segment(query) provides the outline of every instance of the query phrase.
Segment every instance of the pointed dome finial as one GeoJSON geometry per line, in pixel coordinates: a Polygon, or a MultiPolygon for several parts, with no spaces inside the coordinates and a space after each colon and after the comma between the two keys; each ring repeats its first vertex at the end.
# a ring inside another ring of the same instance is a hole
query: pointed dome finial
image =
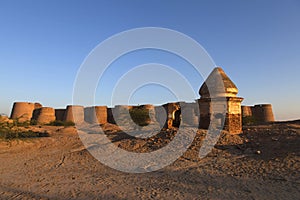
{"type": "Polygon", "coordinates": [[[199,93],[202,97],[234,97],[236,96],[238,92],[238,88],[236,86],[226,74],[222,68],[220,67],[216,67],[211,73],[203,84],[200,88],[199,93]]]}

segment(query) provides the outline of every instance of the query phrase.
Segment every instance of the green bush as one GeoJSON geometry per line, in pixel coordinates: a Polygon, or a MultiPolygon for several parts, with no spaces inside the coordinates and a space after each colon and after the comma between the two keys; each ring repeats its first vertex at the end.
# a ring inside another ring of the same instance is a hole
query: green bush
{"type": "Polygon", "coordinates": [[[252,116],[246,116],[248,117],[243,117],[242,120],[242,124],[245,125],[253,125],[257,124],[257,123],[256,119],[252,116]]]}
{"type": "Polygon", "coordinates": [[[30,121],[30,125],[37,125],[37,121],[33,119],[30,121]]]}
{"type": "Polygon", "coordinates": [[[66,127],[71,126],[75,126],[75,123],[70,121],[65,121],[67,122],[64,121],[57,120],[53,121],[46,125],[55,126],[65,126],[66,127]]]}
{"type": "Polygon", "coordinates": [[[149,116],[149,111],[148,109],[140,108],[133,108],[129,110],[130,115],[132,119],[137,125],[142,126],[147,126],[150,122],[151,120],[149,116]]]}
{"type": "Polygon", "coordinates": [[[27,127],[32,123],[29,121],[20,122],[19,119],[15,119],[17,120],[13,120],[13,124],[14,126],[23,127],[27,127]]]}
{"type": "Polygon", "coordinates": [[[11,130],[4,130],[6,131],[1,130],[0,133],[0,138],[7,140],[18,139],[30,138],[45,137],[49,137],[49,134],[46,132],[36,132],[29,130],[29,131],[11,130]]]}
{"type": "Polygon", "coordinates": [[[0,139],[10,140],[15,139],[33,138],[40,137],[47,137],[50,135],[46,132],[35,132],[31,130],[27,130],[25,131],[18,128],[14,124],[10,124],[6,123],[7,124],[1,123],[0,126],[0,139]]]}

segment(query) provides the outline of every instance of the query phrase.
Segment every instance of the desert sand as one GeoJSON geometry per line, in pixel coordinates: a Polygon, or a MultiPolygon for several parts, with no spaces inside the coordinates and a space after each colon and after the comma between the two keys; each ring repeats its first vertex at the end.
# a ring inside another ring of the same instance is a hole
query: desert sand
{"type": "MultiPolygon", "coordinates": [[[[294,122],[277,123],[266,125],[246,126],[243,133],[239,135],[222,134],[212,152],[202,159],[197,157],[201,141],[205,135],[205,130],[199,130],[198,134],[189,150],[173,164],[155,172],[136,174],[120,172],[102,164],[90,155],[83,145],[74,127],[32,126],[28,128],[38,131],[47,131],[51,137],[36,138],[23,140],[0,141],[0,199],[7,199],[300,199],[300,122],[294,122]]],[[[110,139],[117,145],[125,149],[129,149],[139,152],[146,152],[156,148],[172,139],[172,134],[176,133],[176,129],[166,131],[163,139],[155,138],[151,140],[136,140],[126,136],[110,123],[104,126],[110,139]]]]}

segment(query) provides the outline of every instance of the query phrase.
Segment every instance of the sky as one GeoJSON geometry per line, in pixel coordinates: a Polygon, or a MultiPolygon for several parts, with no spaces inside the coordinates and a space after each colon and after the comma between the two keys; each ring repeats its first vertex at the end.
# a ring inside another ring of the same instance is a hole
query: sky
{"type": "MultiPolygon", "coordinates": [[[[136,28],[151,27],[160,27],[174,30],[189,36],[202,45],[217,66],[221,66],[239,89],[239,96],[244,98],[243,105],[251,105],[265,103],[272,103],[276,120],[291,120],[300,118],[300,108],[299,104],[300,94],[299,88],[300,84],[300,1],[294,0],[281,1],[273,0],[232,1],[210,0],[197,1],[157,0],[147,1],[129,0],[125,1],[57,0],[0,0],[0,112],[9,115],[13,102],[18,101],[40,102],[45,106],[60,108],[72,103],[73,90],[77,75],[81,65],[92,50],[108,38],[121,32],[136,28]]],[[[123,103],[119,98],[113,104],[110,97],[115,86],[125,73],[137,66],[149,63],[159,63],[172,67],[190,81],[192,88],[197,92],[206,77],[197,76],[190,63],[172,53],[151,49],[128,53],[112,63],[101,79],[95,97],[96,105],[109,105],[123,103]]],[[[166,87],[154,84],[143,86],[134,92],[128,102],[132,104],[138,104],[149,103],[158,104],[176,100],[176,95],[166,87]]],[[[194,101],[189,95],[179,100],[194,101]]],[[[173,78],[162,73],[157,75],[169,79],[173,78]]]]}

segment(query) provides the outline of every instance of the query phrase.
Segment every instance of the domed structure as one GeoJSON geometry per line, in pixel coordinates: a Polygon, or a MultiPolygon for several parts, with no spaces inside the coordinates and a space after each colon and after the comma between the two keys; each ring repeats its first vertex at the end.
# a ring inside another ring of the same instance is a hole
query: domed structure
{"type": "Polygon", "coordinates": [[[214,69],[200,88],[199,93],[202,97],[232,97],[236,96],[238,92],[238,88],[236,86],[226,74],[222,68],[218,67],[216,68],[214,68],[214,69]]]}
{"type": "Polygon", "coordinates": [[[236,86],[226,74],[222,68],[218,67],[213,70],[199,90],[201,97],[198,101],[199,105],[200,113],[200,117],[199,128],[208,129],[210,126],[217,129],[221,128],[227,131],[232,134],[238,134],[242,132],[242,128],[241,103],[244,98],[237,97],[238,89],[236,86]]]}

